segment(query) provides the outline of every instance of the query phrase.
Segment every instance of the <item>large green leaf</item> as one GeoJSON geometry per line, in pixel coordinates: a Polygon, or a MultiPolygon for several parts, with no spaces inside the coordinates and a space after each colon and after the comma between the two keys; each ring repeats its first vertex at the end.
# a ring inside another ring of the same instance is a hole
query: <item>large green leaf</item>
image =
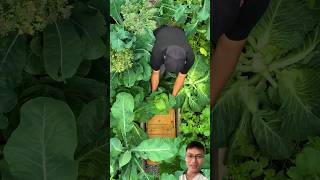
{"type": "Polygon", "coordinates": [[[173,17],[175,20],[177,22],[181,24],[184,24],[187,18],[186,9],[187,8],[186,5],[184,5],[178,4],[178,5],[175,10],[175,12],[173,16],[173,17]]]}
{"type": "Polygon", "coordinates": [[[147,133],[146,133],[144,129],[140,128],[136,123],[133,127],[133,128],[128,137],[128,140],[132,146],[137,146],[144,140],[148,139],[147,133]]]}
{"type": "Polygon", "coordinates": [[[43,44],[43,56],[45,64],[45,69],[48,74],[52,78],[57,81],[64,81],[68,78],[72,77],[76,73],[79,66],[82,60],[81,54],[83,48],[83,44],[76,30],[71,22],[67,21],[63,21],[61,22],[48,25],[44,31],[43,44]]]}
{"type": "Polygon", "coordinates": [[[134,45],[135,50],[138,51],[144,51],[146,50],[150,52],[152,50],[154,41],[155,41],[155,38],[153,32],[149,29],[148,29],[145,31],[147,32],[142,35],[137,35],[137,39],[134,45]]]}
{"type": "Polygon", "coordinates": [[[251,36],[255,38],[255,41],[250,41],[253,48],[262,53],[265,59],[271,59],[287,52],[293,48],[298,46],[303,40],[304,33],[308,32],[314,24],[314,22],[310,13],[306,7],[305,1],[297,0],[271,0],[268,9],[262,18],[254,29],[251,36]]]}
{"type": "Polygon", "coordinates": [[[7,128],[7,127],[9,123],[8,122],[8,118],[4,115],[0,114],[0,129],[3,129],[7,128]]]}
{"type": "Polygon", "coordinates": [[[117,23],[121,23],[123,22],[120,12],[121,14],[120,10],[121,6],[122,5],[126,2],[123,0],[111,0],[110,3],[110,15],[117,23]]]}
{"type": "Polygon", "coordinates": [[[111,138],[110,141],[110,158],[113,159],[117,158],[119,154],[123,151],[123,147],[120,140],[117,138],[111,138]]]}
{"type": "Polygon", "coordinates": [[[132,152],[128,150],[126,151],[122,154],[120,155],[119,160],[119,168],[120,168],[129,163],[132,157],[132,152]]]}
{"type": "Polygon", "coordinates": [[[2,84],[3,82],[8,81],[5,83],[10,83],[10,87],[15,87],[19,84],[22,79],[22,71],[27,61],[27,42],[25,37],[16,33],[18,34],[11,34],[7,37],[1,38],[0,47],[0,80],[5,81],[0,83],[2,84]]]}
{"type": "Polygon", "coordinates": [[[229,143],[230,137],[234,130],[238,127],[238,123],[241,117],[242,102],[240,97],[239,88],[244,85],[240,82],[239,82],[232,85],[227,89],[225,91],[222,96],[217,102],[218,103],[214,106],[213,113],[211,116],[213,124],[213,131],[215,140],[214,141],[214,146],[220,147],[225,146],[229,143]]]}
{"type": "Polygon", "coordinates": [[[128,165],[124,167],[122,171],[120,177],[121,175],[122,180],[138,180],[138,176],[137,172],[138,172],[137,164],[135,162],[135,158],[133,158],[128,165]]]}
{"type": "Polygon", "coordinates": [[[99,135],[99,130],[101,130],[102,129],[107,117],[106,112],[107,114],[106,106],[107,102],[104,98],[100,97],[90,102],[88,105],[84,106],[78,118],[77,123],[79,141],[78,144],[78,148],[82,149],[81,148],[95,141],[99,135]]]}
{"type": "Polygon", "coordinates": [[[4,155],[10,167],[13,176],[17,179],[40,179],[47,180],[52,179],[71,180],[77,178],[77,164],[74,160],[74,154],[77,143],[77,138],[75,120],[74,116],[68,105],[63,102],[48,98],[40,97],[29,101],[21,107],[21,120],[17,129],[13,132],[4,149],[4,155]]]}
{"type": "Polygon", "coordinates": [[[4,160],[6,159],[2,159],[0,162],[0,168],[2,180],[14,180],[14,179],[11,172],[10,171],[8,163],[4,160]]]}
{"type": "Polygon", "coordinates": [[[96,59],[102,56],[106,53],[106,47],[102,40],[100,36],[101,36],[106,33],[105,21],[103,15],[98,11],[93,10],[87,7],[83,4],[78,2],[75,6],[74,12],[72,15],[72,20],[71,20],[75,25],[75,27],[78,27],[81,31],[81,39],[84,44],[85,50],[84,52],[83,50],[83,57],[86,59],[96,59]]]}
{"type": "Polygon", "coordinates": [[[115,25],[111,25],[110,28],[110,36],[111,48],[114,50],[118,51],[118,52],[123,50],[125,48],[131,48],[133,44],[136,40],[136,38],[134,35],[129,32],[125,30],[123,26],[115,25]]]}
{"type": "Polygon", "coordinates": [[[252,117],[250,112],[247,109],[242,113],[238,128],[236,129],[230,142],[228,148],[229,146],[230,152],[228,156],[228,161],[235,162],[237,159],[238,155],[248,157],[254,157],[255,153],[255,147],[252,145],[253,139],[251,131],[251,121],[252,117]]]}
{"type": "Polygon", "coordinates": [[[131,130],[133,126],[134,114],[133,109],[134,111],[134,100],[131,94],[126,93],[122,92],[122,93],[117,94],[116,98],[116,102],[112,105],[111,112],[112,115],[117,122],[117,128],[126,138],[126,132],[127,134],[131,130]]]}
{"type": "Polygon", "coordinates": [[[188,77],[187,78],[190,83],[191,84],[196,83],[196,82],[204,77],[206,77],[208,74],[209,69],[207,68],[208,66],[205,61],[205,60],[202,56],[198,55],[196,58],[195,62],[192,67],[189,71],[188,73],[188,77]]]}
{"type": "Polygon", "coordinates": [[[261,152],[266,156],[272,159],[282,159],[289,158],[292,153],[293,148],[293,144],[292,144],[286,139],[282,137],[281,136],[279,131],[281,123],[281,122],[277,117],[275,113],[276,112],[269,111],[263,110],[265,111],[259,111],[254,114],[252,120],[252,130],[255,138],[259,146],[261,152]]]}
{"type": "Polygon", "coordinates": [[[207,105],[208,105],[210,101],[209,97],[210,93],[209,76],[204,82],[196,84],[195,88],[196,94],[197,99],[199,103],[202,108],[207,105]]]}
{"type": "Polygon", "coordinates": [[[286,70],[278,74],[279,86],[279,92],[282,102],[281,106],[279,111],[282,122],[281,127],[281,132],[285,137],[296,140],[302,140],[313,134],[319,134],[320,130],[320,111],[319,113],[320,103],[319,99],[320,95],[320,88],[319,69],[299,68],[301,69],[296,69],[286,70]]]}
{"type": "Polygon", "coordinates": [[[282,69],[299,62],[304,63],[308,63],[308,59],[309,61],[315,53],[319,53],[318,49],[317,51],[316,49],[318,45],[320,42],[320,26],[318,26],[311,34],[307,36],[301,46],[297,49],[293,51],[288,55],[282,58],[275,61],[269,66],[269,70],[272,71],[282,69]]]}
{"type": "Polygon", "coordinates": [[[179,94],[178,103],[181,104],[182,97],[187,98],[183,101],[187,101],[189,106],[190,107],[192,111],[199,112],[208,104],[209,104],[209,88],[208,84],[209,78],[208,69],[205,60],[200,56],[196,56],[196,60],[195,63],[190,70],[187,77],[185,86],[184,87],[181,92],[181,96],[179,92],[179,94]]]}
{"type": "Polygon", "coordinates": [[[147,56],[143,56],[143,60],[144,59],[141,63],[143,67],[143,79],[141,80],[148,81],[150,79],[152,71],[152,69],[149,63],[150,63],[149,60],[150,60],[150,56],[149,55],[147,56]]]}
{"type": "Polygon", "coordinates": [[[128,69],[122,73],[123,84],[127,87],[132,87],[135,83],[137,80],[137,74],[135,72],[134,66],[133,68],[128,69]]]}
{"type": "Polygon", "coordinates": [[[85,149],[87,150],[80,152],[78,157],[77,160],[79,163],[79,175],[78,180],[83,179],[83,180],[92,179],[96,179],[106,174],[106,170],[108,166],[108,156],[109,156],[108,152],[109,144],[107,144],[108,141],[106,137],[106,131],[100,131],[100,136],[104,137],[102,139],[101,137],[101,142],[96,140],[93,141],[93,143],[87,145],[85,149]],[[104,133],[104,135],[101,135],[101,133],[104,133]]]}
{"type": "Polygon", "coordinates": [[[27,59],[26,50],[26,41],[24,37],[17,34],[15,35],[10,35],[4,38],[1,38],[0,47],[0,100],[1,98],[0,105],[0,114],[11,111],[17,103],[17,96],[14,88],[17,87],[22,79],[22,71],[25,65],[27,59]]]}
{"type": "Polygon", "coordinates": [[[136,108],[134,112],[135,114],[135,120],[138,122],[147,122],[149,120],[155,115],[156,109],[155,105],[153,103],[149,103],[143,102],[140,106],[136,108]]]}
{"type": "Polygon", "coordinates": [[[145,140],[138,146],[132,149],[132,151],[137,153],[145,159],[149,159],[156,162],[172,158],[173,157],[177,154],[179,150],[175,143],[174,144],[174,139],[166,138],[153,138],[151,139],[145,140]]]}
{"type": "Polygon", "coordinates": [[[108,149],[107,130],[103,126],[106,119],[106,99],[102,97],[99,97],[88,104],[84,106],[79,116],[77,123],[79,140],[77,150],[77,160],[79,163],[79,178],[86,179],[96,179],[102,175],[104,175],[106,170],[108,166],[108,149]]]}

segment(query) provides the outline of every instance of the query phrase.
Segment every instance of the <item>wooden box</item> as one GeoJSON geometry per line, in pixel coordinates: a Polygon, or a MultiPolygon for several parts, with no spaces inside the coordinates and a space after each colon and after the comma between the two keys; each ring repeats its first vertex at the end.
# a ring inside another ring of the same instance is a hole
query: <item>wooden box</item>
{"type": "MultiPolygon", "coordinates": [[[[176,137],[176,118],[175,111],[174,109],[170,109],[167,115],[156,115],[149,120],[146,124],[146,128],[147,134],[149,138],[159,137],[168,138],[172,138],[176,137]]],[[[151,165],[155,165],[158,163],[147,160],[147,164],[151,165]]]]}

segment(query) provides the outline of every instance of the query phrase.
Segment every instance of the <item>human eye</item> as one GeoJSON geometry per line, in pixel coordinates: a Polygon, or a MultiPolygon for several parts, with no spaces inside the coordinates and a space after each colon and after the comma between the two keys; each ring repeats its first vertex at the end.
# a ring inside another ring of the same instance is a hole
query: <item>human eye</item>
{"type": "Polygon", "coordinates": [[[201,155],[196,155],[197,160],[198,159],[201,159],[205,156],[201,155]]]}
{"type": "Polygon", "coordinates": [[[187,158],[191,159],[195,157],[194,156],[189,154],[188,156],[187,154],[187,158]]]}

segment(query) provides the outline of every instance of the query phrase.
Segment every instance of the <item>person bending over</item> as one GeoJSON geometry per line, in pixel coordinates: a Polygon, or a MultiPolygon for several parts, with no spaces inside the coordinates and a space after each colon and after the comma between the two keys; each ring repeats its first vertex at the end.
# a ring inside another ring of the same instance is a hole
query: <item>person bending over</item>
{"type": "Polygon", "coordinates": [[[177,76],[173,88],[172,95],[176,96],[183,85],[187,73],[194,63],[194,55],[193,51],[191,47],[188,43],[187,38],[184,31],[181,28],[165,25],[153,31],[156,39],[154,46],[152,50],[150,64],[152,68],[151,83],[151,88],[152,92],[156,91],[158,87],[160,78],[165,72],[169,72],[177,74],[177,76]]]}

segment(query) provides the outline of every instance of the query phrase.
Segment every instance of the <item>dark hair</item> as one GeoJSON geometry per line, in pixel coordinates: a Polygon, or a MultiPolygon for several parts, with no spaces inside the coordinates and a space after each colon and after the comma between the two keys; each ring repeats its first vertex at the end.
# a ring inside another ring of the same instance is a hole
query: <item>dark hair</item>
{"type": "Polygon", "coordinates": [[[203,150],[203,152],[205,152],[205,148],[204,148],[203,144],[197,141],[193,141],[189,143],[186,148],[186,152],[188,149],[197,148],[203,150]]]}

